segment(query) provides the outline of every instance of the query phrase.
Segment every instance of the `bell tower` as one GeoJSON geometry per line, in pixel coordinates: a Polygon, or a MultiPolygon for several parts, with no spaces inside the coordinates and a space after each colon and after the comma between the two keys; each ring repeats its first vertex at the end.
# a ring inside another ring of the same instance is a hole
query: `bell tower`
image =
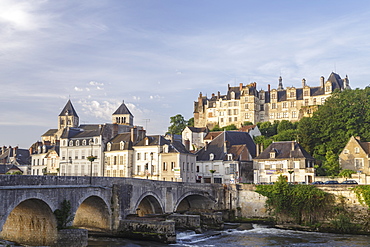
{"type": "Polygon", "coordinates": [[[70,100],[69,99],[67,103],[61,112],[58,117],[58,129],[60,129],[70,127],[78,127],[79,123],[79,118],[70,100]]]}
{"type": "Polygon", "coordinates": [[[118,108],[112,115],[112,123],[115,124],[122,125],[126,125],[132,127],[133,127],[133,119],[134,117],[129,110],[123,101],[121,105],[118,108]]]}

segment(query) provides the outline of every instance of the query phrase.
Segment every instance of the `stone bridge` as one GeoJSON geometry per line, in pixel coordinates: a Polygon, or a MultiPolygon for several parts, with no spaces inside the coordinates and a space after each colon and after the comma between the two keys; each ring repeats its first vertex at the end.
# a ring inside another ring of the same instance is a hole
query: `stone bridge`
{"type": "Polygon", "coordinates": [[[57,209],[61,209],[61,205],[64,200],[69,201],[71,206],[71,226],[113,232],[117,230],[121,220],[125,219],[130,215],[136,215],[141,216],[153,214],[163,214],[187,211],[199,211],[212,209],[221,210],[227,207],[224,187],[219,184],[207,184],[185,183],[158,181],[127,178],[81,177],[34,176],[1,175],[0,180],[0,238],[31,245],[52,245],[57,239],[57,221],[53,212],[57,209]]]}

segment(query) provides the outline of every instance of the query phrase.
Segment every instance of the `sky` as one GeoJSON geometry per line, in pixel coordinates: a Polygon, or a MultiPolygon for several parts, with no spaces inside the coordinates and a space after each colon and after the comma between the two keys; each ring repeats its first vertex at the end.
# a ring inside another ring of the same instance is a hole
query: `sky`
{"type": "Polygon", "coordinates": [[[284,86],[301,87],[301,79],[305,78],[309,86],[319,86],[321,76],[328,77],[332,71],[344,78],[347,74],[352,88],[365,88],[370,82],[370,1],[314,0],[309,1],[291,0],[267,1],[233,0],[64,0],[0,0],[0,145],[28,148],[49,129],[57,128],[57,117],[70,98],[82,124],[111,123],[111,116],[123,100],[134,116],[134,124],[144,126],[149,134],[165,134],[170,124],[170,117],[181,113],[186,120],[193,116],[193,105],[200,92],[204,95],[220,92],[225,95],[228,83],[232,86],[257,82],[257,88],[266,90],[269,83],[273,89],[277,87],[279,75],[283,77],[284,86]]]}

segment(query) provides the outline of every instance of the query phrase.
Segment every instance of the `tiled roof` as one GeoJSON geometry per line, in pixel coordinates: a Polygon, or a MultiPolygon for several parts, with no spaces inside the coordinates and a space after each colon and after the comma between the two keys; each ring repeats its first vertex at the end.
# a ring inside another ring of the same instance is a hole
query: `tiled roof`
{"type": "Polygon", "coordinates": [[[201,127],[201,128],[196,127],[192,127],[188,126],[189,129],[193,132],[198,133],[202,132],[206,132],[209,130],[205,127],[201,127]]]}
{"type": "Polygon", "coordinates": [[[295,141],[282,141],[280,142],[274,142],[268,147],[258,156],[254,159],[270,159],[270,154],[271,152],[275,152],[275,159],[299,158],[315,159],[309,154],[309,153],[305,151],[301,145],[295,141]]]}
{"type": "Polygon", "coordinates": [[[247,132],[248,132],[256,127],[256,125],[245,125],[247,126],[242,126],[241,129],[240,127],[238,131],[247,132]]]}

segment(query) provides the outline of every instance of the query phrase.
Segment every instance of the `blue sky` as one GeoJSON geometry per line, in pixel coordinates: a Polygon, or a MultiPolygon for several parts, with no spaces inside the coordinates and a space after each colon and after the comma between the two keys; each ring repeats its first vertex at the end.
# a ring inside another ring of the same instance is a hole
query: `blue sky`
{"type": "Polygon", "coordinates": [[[370,63],[370,1],[264,1],[158,0],[79,0],[50,1],[46,0],[0,0],[0,79],[1,91],[0,102],[0,145],[28,147],[50,128],[57,128],[57,116],[70,98],[80,118],[80,123],[110,123],[112,115],[123,99],[135,117],[134,122],[147,128],[149,134],[164,134],[168,127],[170,117],[180,113],[187,119],[192,118],[193,104],[200,92],[209,95],[218,91],[224,94],[228,85],[256,82],[259,89],[267,89],[267,84],[276,89],[279,75],[283,77],[283,85],[300,87],[303,77],[311,87],[319,85],[320,76],[327,78],[333,70],[343,77],[347,74],[352,88],[363,88],[369,85],[370,63]]]}

